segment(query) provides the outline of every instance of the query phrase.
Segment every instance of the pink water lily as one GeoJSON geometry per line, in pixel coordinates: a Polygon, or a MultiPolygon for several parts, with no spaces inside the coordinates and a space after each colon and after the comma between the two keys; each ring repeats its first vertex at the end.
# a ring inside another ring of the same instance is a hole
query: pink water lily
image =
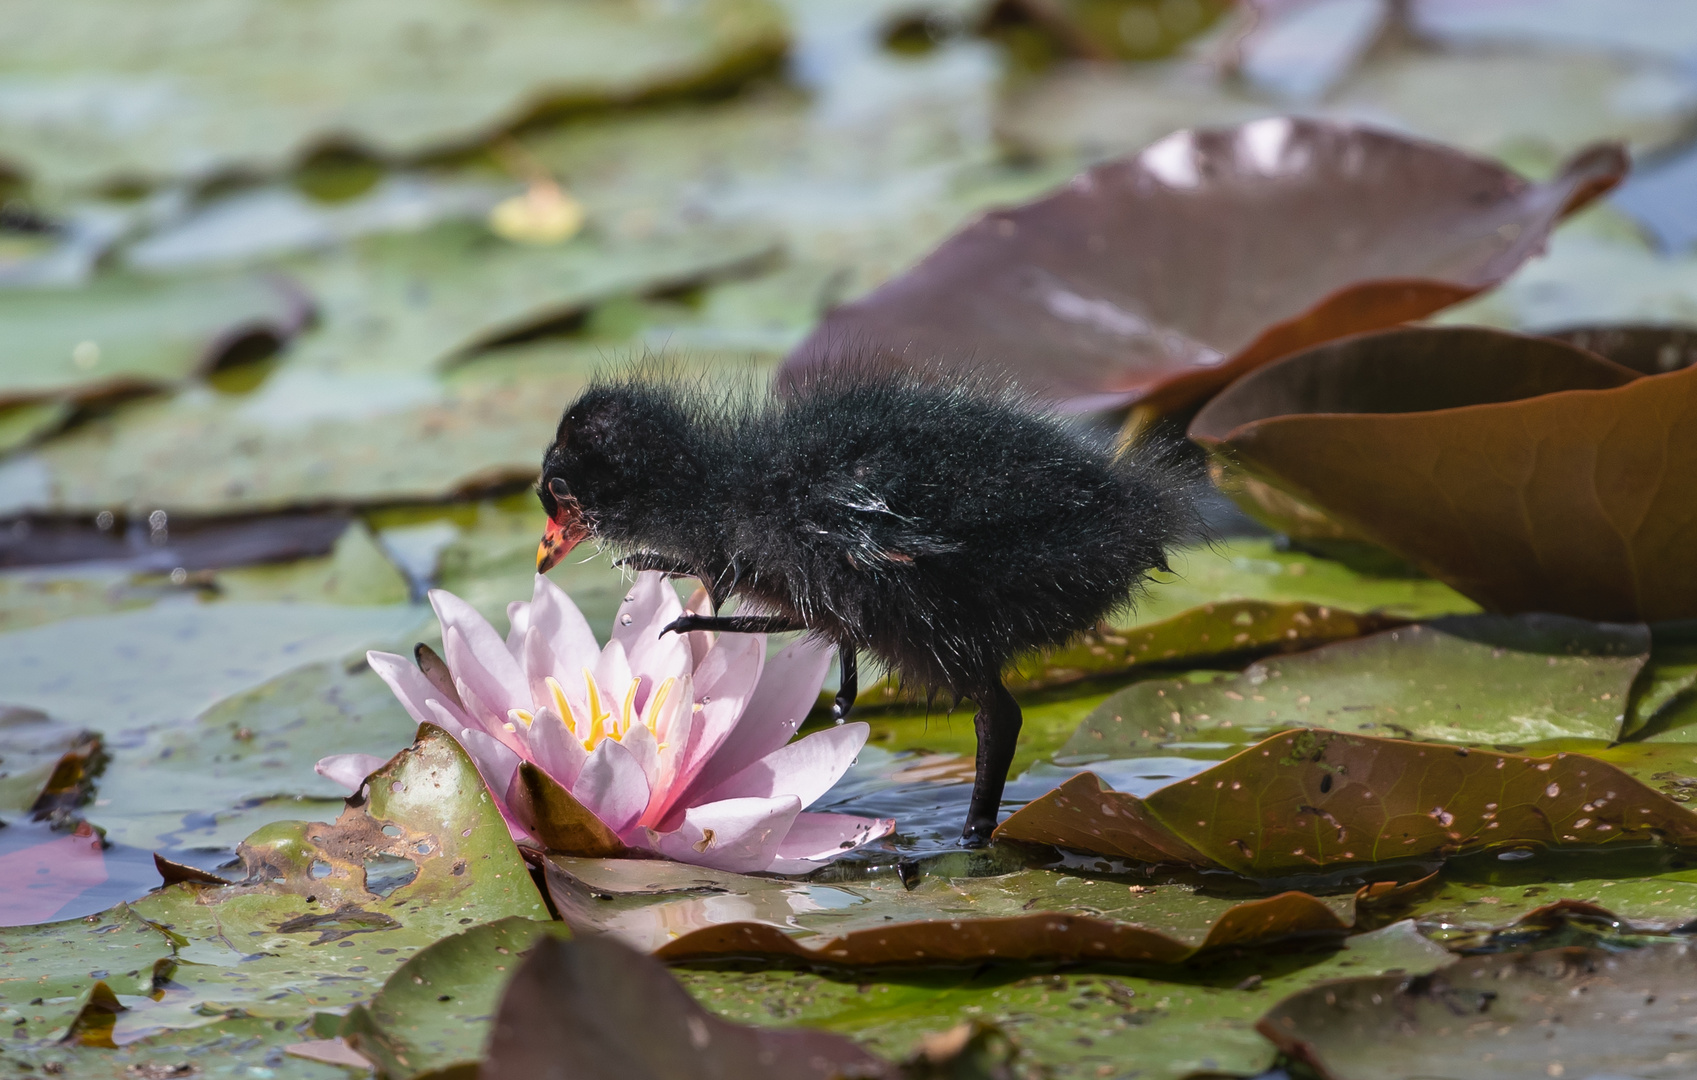
{"type": "MultiPolygon", "coordinates": [[[[802,872],[893,831],[894,821],[806,811],[851,765],[870,733],[865,723],[843,724],[790,741],[816,699],[831,659],[831,648],[803,638],[767,659],[765,635],[659,634],[685,608],[662,574],[641,573],[619,610],[609,643],[600,647],[583,616],[564,591],[539,574],[531,601],[509,604],[506,639],[465,601],[440,589],[429,594],[443,631],[446,672],[427,673],[402,656],[372,651],[367,658],[415,720],[449,730],[475,761],[517,839],[530,837],[512,796],[520,762],[532,761],[629,846],[686,862],[737,872],[802,872]]],[[[382,760],[366,755],[337,755],[318,762],[318,772],[355,790],[382,760]]]]}

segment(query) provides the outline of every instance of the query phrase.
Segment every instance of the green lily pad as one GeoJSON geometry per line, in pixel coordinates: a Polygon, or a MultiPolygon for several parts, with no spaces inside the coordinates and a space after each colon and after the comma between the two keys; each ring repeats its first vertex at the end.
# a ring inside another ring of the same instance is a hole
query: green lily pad
{"type": "Polygon", "coordinates": [[[1077,643],[1018,663],[1006,680],[1011,690],[1052,686],[1081,679],[1121,673],[1143,665],[1226,664],[1269,653],[1298,652],[1331,642],[1356,638],[1401,622],[1376,615],[1363,615],[1304,602],[1272,603],[1254,600],[1238,600],[1206,604],[1159,622],[1127,627],[1105,625],[1083,635],[1077,643]]]}
{"type": "Polygon", "coordinates": [[[1687,741],[1697,738],[1690,725],[1697,717],[1697,623],[1662,624],[1652,629],[1652,651],[1644,673],[1635,689],[1631,708],[1622,732],[1622,738],[1643,738],[1658,741],[1687,741]]]}
{"type": "MultiPolygon", "coordinates": [[[[250,396],[221,397],[199,392],[129,404],[0,463],[0,513],[93,513],[108,506],[137,504],[208,515],[269,511],[290,507],[431,502],[533,483],[562,411],[610,357],[601,345],[566,340],[484,355],[441,379],[421,373],[339,370],[304,362],[285,364],[250,396]]],[[[698,354],[682,359],[678,368],[747,367],[747,356],[698,354]]]]}
{"type": "Polygon", "coordinates": [[[1173,752],[1176,743],[1243,745],[1289,727],[1319,727],[1432,741],[1515,745],[1563,737],[1612,741],[1620,732],[1629,694],[1650,650],[1650,635],[1644,626],[1600,624],[1556,616],[1464,616],[1393,630],[1251,665],[1242,674],[1209,682],[1144,681],[1104,699],[1058,753],[1062,761],[1083,761],[1173,752]]]}
{"type": "Polygon", "coordinates": [[[1689,1047],[1689,991],[1697,954],[1690,943],[1680,941],[1620,952],[1597,949],[1566,949],[1469,957],[1417,980],[1402,976],[1359,978],[1302,991],[1275,1005],[1256,1027],[1280,1049],[1326,1076],[1366,1080],[1397,1080],[1450,1075],[1482,1078],[1627,1075],[1654,1077],[1681,1075],[1697,1057],[1689,1047]]]}
{"type": "Polygon", "coordinates": [[[507,917],[546,918],[546,908],[474,766],[448,734],[427,725],[419,729],[418,741],[372,775],[366,804],[348,807],[336,823],[278,822],[251,836],[240,848],[249,878],[233,886],[173,884],[132,905],[136,913],[169,931],[177,946],[175,971],[159,1000],[135,1004],[117,1018],[112,1041],[122,1044],[168,1029],[194,1027],[233,1013],[264,1019],[299,1020],[317,1011],[339,1011],[368,998],[408,956],[462,927],[507,917]]]}
{"type": "Polygon", "coordinates": [[[81,289],[0,290],[0,321],[9,329],[0,350],[0,405],[63,396],[83,398],[170,385],[209,369],[238,344],[261,337],[274,346],[289,340],[308,323],[312,306],[297,287],[275,278],[237,276],[161,281],[112,276],[81,289]]]}
{"type": "Polygon", "coordinates": [[[69,573],[59,570],[17,571],[0,574],[0,633],[22,630],[69,618],[90,615],[106,615],[151,605],[161,597],[164,591],[156,587],[135,587],[128,573],[103,570],[69,573]]]}
{"type": "Polygon", "coordinates": [[[210,581],[217,598],[244,602],[285,600],[375,606],[406,603],[410,597],[410,584],[405,576],[392,562],[362,523],[355,521],[338,538],[329,556],[271,565],[230,569],[217,572],[210,581]]]}
{"type": "Polygon", "coordinates": [[[490,1021],[500,1004],[502,994],[527,953],[543,935],[562,937],[568,933],[564,924],[512,917],[481,925],[440,940],[417,953],[393,973],[367,1005],[354,1006],[342,1023],[340,1036],[359,1052],[380,1065],[383,1075],[396,1079],[479,1059],[488,1040],[490,1021]]]}
{"type": "Polygon", "coordinates": [[[125,744],[102,780],[97,818],[113,842],[159,851],[208,867],[231,858],[239,841],[262,825],[307,814],[337,814],[346,789],[314,772],[315,761],[334,753],[369,753],[383,758],[409,741],[416,727],[387,686],[361,660],[332,660],[304,666],[219,701],[192,721],[161,727],[125,744]]]}
{"type": "Polygon", "coordinates": [[[480,346],[581,313],[600,301],[629,294],[674,290],[748,270],[776,253],[773,233],[756,227],[700,226],[635,237],[600,230],[559,246],[524,246],[500,239],[478,223],[453,223],[418,232],[374,237],[321,260],[299,264],[296,270],[322,304],[321,327],[303,340],[291,364],[393,372],[428,372],[467,355],[480,346]]]}
{"type": "Polygon", "coordinates": [[[87,726],[109,735],[183,721],[231,694],[263,682],[292,668],[406,635],[426,619],[425,611],[409,605],[369,608],[306,604],[186,604],[164,605],[112,615],[72,618],[0,636],[0,691],[11,704],[38,709],[61,721],[87,726]]]}
{"type": "Polygon", "coordinates": [[[1134,1075],[1140,1080],[1174,1080],[1196,1073],[1248,1076],[1271,1067],[1275,1049],[1253,1032],[1253,1024],[1271,997],[1334,978],[1392,970],[1420,973],[1444,964],[1449,955],[1403,923],[1349,939],[1345,948],[1315,963],[1311,956],[1266,956],[1241,965],[1228,965],[1182,982],[1119,974],[1034,973],[1002,967],[916,972],[884,981],[837,980],[801,971],[678,970],[675,974],[697,999],[725,1018],[743,1022],[803,1025],[850,1034],[865,1047],[887,1058],[905,1057],[929,1034],[975,1018],[997,1024],[1021,1047],[1022,1057],[1058,1080],[1134,1075]]]}
{"type": "Polygon", "coordinates": [[[171,974],[176,948],[171,936],[127,905],[122,904],[106,912],[89,917],[25,927],[8,927],[0,932],[0,1021],[10,1026],[13,1037],[41,1043],[69,1028],[90,985],[99,980],[121,997],[145,998],[171,974]]]}
{"type": "Polygon", "coordinates": [[[735,82],[768,63],[785,45],[779,9],[761,0],[718,0],[676,9],[519,3],[496,12],[462,0],[435,0],[400,13],[376,0],[298,12],[255,13],[244,8],[167,2],[139,15],[123,5],[83,0],[72,7],[36,2],[14,13],[32,32],[7,37],[0,60],[23,95],[0,126],[0,155],[16,171],[50,188],[128,181],[205,180],[229,171],[274,173],[333,138],[383,157],[408,158],[473,144],[543,109],[631,100],[648,93],[735,82]],[[122,21],[131,32],[118,38],[89,30],[122,21]]]}
{"type": "Polygon", "coordinates": [[[996,837],[1058,846],[1144,862],[1222,867],[1256,879],[1333,867],[1441,857],[1459,853],[1567,846],[1624,849],[1667,843],[1678,848],[1697,847],[1697,815],[1625,771],[1596,757],[1563,752],[1537,757],[1303,729],[1271,737],[1188,779],[1169,784],[1144,798],[1105,789],[1089,772],[1070,779],[1001,823],[996,837]]]}
{"type": "Polygon", "coordinates": [[[1687,925],[1697,916],[1697,874],[1683,870],[1648,876],[1597,877],[1566,880],[1520,870],[1518,861],[1503,865],[1498,881],[1448,880],[1412,907],[1413,916],[1432,938],[1442,941],[1474,935],[1482,930],[1510,925],[1548,905],[1562,900],[1577,901],[1605,909],[1633,928],[1665,933],[1687,925]]]}
{"type": "Polygon", "coordinates": [[[190,1030],[170,1030],[124,1046],[92,1046],[70,1043],[21,1047],[10,1051],[17,1064],[51,1072],[54,1065],[65,1075],[92,1080],[144,1080],[149,1077],[193,1076],[196,1080],[256,1080],[256,1070],[263,1069],[266,1080],[349,1080],[350,1074],[343,1068],[289,1056],[284,1048],[309,1037],[303,1023],[264,1019],[224,1018],[190,1030]]]}

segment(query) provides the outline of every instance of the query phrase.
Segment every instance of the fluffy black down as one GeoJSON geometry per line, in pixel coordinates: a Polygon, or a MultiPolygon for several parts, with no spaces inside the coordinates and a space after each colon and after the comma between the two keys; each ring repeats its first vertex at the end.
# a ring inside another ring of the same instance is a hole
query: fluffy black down
{"type": "Polygon", "coordinates": [[[541,497],[552,513],[548,480],[561,477],[599,537],[624,553],[655,553],[663,563],[692,570],[723,596],[743,596],[746,609],[791,617],[837,645],[870,652],[912,686],[966,695],[998,685],[1003,667],[1021,653],[1064,642],[1125,604],[1153,568],[1164,567],[1166,548],[1194,533],[1193,477],[1158,448],[1136,447],[1123,453],[1011,392],[965,380],[837,369],[782,397],[748,394],[717,397],[690,383],[638,376],[596,384],[567,410],[545,463],[541,497]]]}

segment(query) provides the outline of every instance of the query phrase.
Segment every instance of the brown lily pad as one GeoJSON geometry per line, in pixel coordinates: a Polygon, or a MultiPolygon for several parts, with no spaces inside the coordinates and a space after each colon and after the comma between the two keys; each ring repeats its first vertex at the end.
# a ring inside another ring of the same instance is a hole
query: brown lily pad
{"type": "Polygon", "coordinates": [[[1251,374],[1211,401],[1192,421],[1190,435],[1228,464],[1226,485],[1265,519],[1314,535],[1264,491],[1302,504],[1349,535],[1376,541],[1493,611],[1546,611],[1612,621],[1652,621],[1697,615],[1697,563],[1688,557],[1697,539],[1697,473],[1678,464],[1697,459],[1697,369],[1647,376],[1558,342],[1475,328],[1413,328],[1329,344],[1251,374]]]}
{"type": "Polygon", "coordinates": [[[1697,846],[1697,815],[1611,764],[1571,752],[1536,757],[1306,729],[1275,735],[1199,774],[1142,797],[1104,789],[1096,776],[1083,772],[1014,814],[997,829],[997,838],[1041,843],[1143,862],[1221,867],[1256,879],[1337,866],[1446,856],[1473,851],[1544,846],[1620,847],[1665,842],[1681,848],[1697,846]]]}
{"type": "Polygon", "coordinates": [[[637,1077],[671,1077],[680,1080],[801,1080],[894,1075],[887,1064],[840,1035],[802,1029],[768,1030],[728,1022],[707,1011],[655,960],[609,938],[583,935],[566,943],[546,936],[538,941],[511,981],[500,1005],[486,1057],[478,1073],[485,1080],[531,1080],[539,1076],[570,1076],[584,1080],[630,1080],[637,1077]],[[562,1072],[561,1063],[571,1063],[571,1073],[562,1072]]]}
{"type": "MultiPolygon", "coordinates": [[[[1198,944],[1137,924],[1083,915],[1049,912],[990,918],[915,920],[856,930],[828,939],[798,939],[771,923],[735,922],[696,930],[658,948],[654,955],[671,963],[734,957],[790,960],[809,965],[856,967],[975,964],[992,961],[1057,962],[1103,961],[1178,965],[1200,954],[1253,945],[1262,947],[1278,941],[1336,942],[1353,929],[1333,905],[1298,890],[1269,897],[1240,903],[1223,912],[1198,944]]],[[[1390,894],[1410,888],[1389,882],[1362,888],[1355,897],[1358,904],[1388,903],[1390,894]]]]}
{"type": "Polygon", "coordinates": [[[1690,1076],[1697,1057],[1690,1045],[1690,988],[1697,973],[1697,946],[1681,941],[1619,952],[1581,947],[1469,957],[1426,976],[1391,975],[1335,981],[1304,990],[1280,1002],[1256,1025],[1259,1032],[1326,1080],[1412,1080],[1416,1077],[1461,1076],[1490,1080],[1517,1078],[1628,1076],[1650,1078],[1690,1076]]]}
{"type": "Polygon", "coordinates": [[[1354,125],[1276,117],[1231,128],[1177,132],[1137,154],[1094,167],[1054,194],[1013,209],[989,213],[950,238],[913,270],[829,314],[785,362],[789,379],[849,357],[895,367],[953,366],[1005,372],[1032,389],[1074,408],[1105,408],[1137,401],[1168,407],[1199,399],[1262,363],[1328,340],[1418,318],[1493,286],[1539,249],[1557,220],[1617,184],[1627,168],[1621,148],[1604,144],[1576,155],[1548,184],[1533,184],[1498,165],[1434,144],[1354,125]]]}

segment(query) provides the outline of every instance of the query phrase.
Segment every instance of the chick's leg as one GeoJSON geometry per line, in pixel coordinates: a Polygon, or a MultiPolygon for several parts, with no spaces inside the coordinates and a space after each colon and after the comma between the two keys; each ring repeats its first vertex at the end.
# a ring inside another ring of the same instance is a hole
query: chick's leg
{"type": "Polygon", "coordinates": [[[1022,715],[1019,705],[1001,682],[997,681],[992,688],[972,694],[979,708],[974,719],[977,740],[976,771],[967,819],[960,842],[964,847],[981,847],[987,845],[997,824],[1000,804],[1008,773],[1013,759],[1022,722],[1022,715]]]}
{"type": "Polygon", "coordinates": [[[845,721],[856,700],[858,689],[858,674],[856,653],[852,645],[839,646],[839,655],[841,675],[839,689],[835,697],[832,708],[832,718],[835,723],[840,724],[845,721]]]}
{"type": "Polygon", "coordinates": [[[807,630],[807,627],[782,616],[713,616],[693,614],[686,614],[667,624],[660,632],[660,636],[670,633],[683,633],[695,631],[714,631],[736,633],[772,633],[807,630]]]}

